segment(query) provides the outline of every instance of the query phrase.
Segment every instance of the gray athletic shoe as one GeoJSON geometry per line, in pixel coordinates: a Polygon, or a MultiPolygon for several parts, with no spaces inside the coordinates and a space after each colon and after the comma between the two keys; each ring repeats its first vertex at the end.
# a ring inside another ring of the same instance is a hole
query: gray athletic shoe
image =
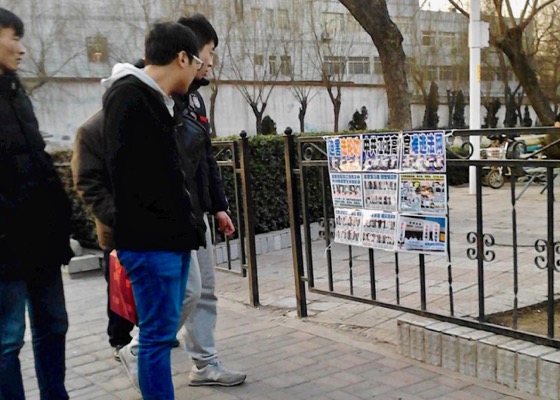
{"type": "Polygon", "coordinates": [[[140,393],[140,390],[138,376],[138,358],[131,350],[129,344],[120,349],[119,354],[122,364],[129,378],[131,385],[134,389],[140,393]]]}
{"type": "Polygon", "coordinates": [[[189,375],[190,382],[189,386],[210,386],[214,385],[219,386],[235,386],[244,382],[246,378],[246,374],[241,372],[227,369],[219,362],[214,361],[200,369],[195,365],[193,366],[189,375]]]}

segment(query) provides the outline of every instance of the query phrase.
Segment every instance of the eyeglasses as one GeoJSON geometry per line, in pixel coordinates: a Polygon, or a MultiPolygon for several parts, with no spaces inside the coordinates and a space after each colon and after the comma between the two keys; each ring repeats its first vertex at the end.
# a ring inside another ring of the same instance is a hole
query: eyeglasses
{"type": "Polygon", "coordinates": [[[197,64],[197,70],[201,70],[204,64],[204,63],[201,59],[196,56],[192,54],[190,55],[197,64]]]}

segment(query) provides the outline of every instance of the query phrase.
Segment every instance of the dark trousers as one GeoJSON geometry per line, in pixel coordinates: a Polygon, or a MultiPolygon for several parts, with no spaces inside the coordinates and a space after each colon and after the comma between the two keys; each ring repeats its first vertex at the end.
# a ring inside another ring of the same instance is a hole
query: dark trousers
{"type": "Polygon", "coordinates": [[[68,323],[61,274],[60,270],[40,277],[40,279],[0,282],[0,400],[24,400],[25,396],[19,358],[19,353],[24,344],[25,318],[25,309],[27,304],[31,326],[32,340],[36,372],[41,400],[65,400],[69,398],[64,385],[65,375],[65,338],[68,327],[68,323]]]}
{"type": "MultiPolygon", "coordinates": [[[[107,309],[107,313],[109,321],[108,324],[107,331],[109,338],[109,342],[112,347],[127,345],[132,339],[130,333],[134,327],[134,324],[115,313],[110,308],[110,288],[108,283],[107,290],[108,298],[107,309]]],[[[106,282],[109,283],[109,259],[110,251],[104,251],[104,273],[106,282]]]]}

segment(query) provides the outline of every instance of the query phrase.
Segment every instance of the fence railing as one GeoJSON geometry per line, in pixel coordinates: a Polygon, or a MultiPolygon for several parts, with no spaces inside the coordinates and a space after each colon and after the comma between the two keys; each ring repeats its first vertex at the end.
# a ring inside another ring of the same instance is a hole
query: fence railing
{"type": "Polygon", "coordinates": [[[448,158],[448,168],[474,168],[476,172],[476,196],[469,196],[465,190],[452,188],[448,193],[447,255],[443,256],[390,252],[334,243],[334,220],[325,140],[320,137],[293,136],[287,129],[285,139],[287,184],[288,188],[297,310],[300,317],[307,316],[306,291],[316,293],[389,308],[548,345],[560,347],[560,341],[555,330],[555,306],[560,287],[555,281],[555,273],[560,271],[560,243],[555,241],[555,228],[559,221],[554,198],[554,179],[560,168],[560,160],[539,159],[525,154],[524,135],[549,135],[560,138],[560,128],[525,128],[527,129],[465,130],[448,132],[448,142],[471,136],[501,136],[501,140],[511,140],[509,153],[498,159],[469,159],[474,148],[468,141],[451,151],[457,159],[448,158]],[[309,189],[306,185],[307,177],[312,170],[319,170],[322,183],[322,241],[313,243],[310,237],[308,207],[309,189]],[[541,305],[547,314],[546,332],[533,332],[519,326],[520,315],[528,306],[541,305]],[[488,174],[498,171],[503,182],[508,181],[504,188],[496,190],[482,185],[490,184],[488,174]],[[545,186],[536,188],[533,178],[537,173],[545,186]],[[301,222],[303,226],[304,241],[300,233],[301,222]],[[523,175],[526,182],[519,182],[523,175]]]}

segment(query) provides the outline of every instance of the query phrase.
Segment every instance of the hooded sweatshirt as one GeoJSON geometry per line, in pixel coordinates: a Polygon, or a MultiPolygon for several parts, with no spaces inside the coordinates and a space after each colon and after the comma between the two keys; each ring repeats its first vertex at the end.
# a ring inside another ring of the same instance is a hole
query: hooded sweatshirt
{"type": "Polygon", "coordinates": [[[104,125],[103,130],[108,168],[115,200],[114,236],[116,249],[143,251],[187,251],[205,245],[205,224],[195,211],[198,207],[196,196],[191,197],[188,188],[190,176],[185,174],[179,155],[178,127],[182,124],[180,113],[174,109],[174,103],[148,75],[130,64],[117,64],[113,69],[113,75],[102,83],[108,89],[103,98],[104,125]]]}

